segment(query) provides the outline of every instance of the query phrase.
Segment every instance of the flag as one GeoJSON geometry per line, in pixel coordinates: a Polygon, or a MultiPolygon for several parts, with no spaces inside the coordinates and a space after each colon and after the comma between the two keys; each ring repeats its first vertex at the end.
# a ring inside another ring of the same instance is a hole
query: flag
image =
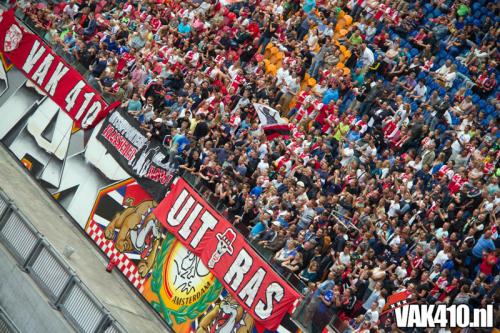
{"type": "Polygon", "coordinates": [[[404,305],[409,304],[411,303],[409,299],[412,294],[409,291],[405,290],[404,291],[393,294],[392,295],[388,297],[387,301],[383,309],[382,314],[387,313],[385,312],[391,311],[404,305]]]}
{"type": "Polygon", "coordinates": [[[286,119],[283,119],[278,111],[268,106],[257,103],[253,104],[258,116],[263,130],[269,140],[273,139],[280,136],[284,136],[286,137],[292,135],[286,119]]]}
{"type": "Polygon", "coordinates": [[[276,124],[286,124],[287,122],[285,119],[281,118],[280,113],[276,110],[268,106],[261,104],[257,103],[253,103],[254,107],[256,111],[262,126],[264,126],[276,124]]]}
{"type": "Polygon", "coordinates": [[[289,126],[285,124],[274,124],[272,125],[263,126],[263,128],[264,132],[268,140],[272,140],[277,137],[282,136],[287,137],[291,135],[291,132],[289,126]]]}

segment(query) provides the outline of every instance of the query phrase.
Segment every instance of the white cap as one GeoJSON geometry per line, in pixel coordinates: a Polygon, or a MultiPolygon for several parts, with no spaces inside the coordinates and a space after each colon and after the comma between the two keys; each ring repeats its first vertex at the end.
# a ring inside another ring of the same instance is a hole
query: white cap
{"type": "Polygon", "coordinates": [[[301,187],[305,187],[305,185],[302,181],[298,181],[297,184],[297,186],[301,187]]]}

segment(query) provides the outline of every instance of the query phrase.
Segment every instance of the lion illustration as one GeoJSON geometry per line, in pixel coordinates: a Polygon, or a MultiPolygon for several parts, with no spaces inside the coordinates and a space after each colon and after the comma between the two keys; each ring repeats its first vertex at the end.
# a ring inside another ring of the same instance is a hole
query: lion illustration
{"type": "Polygon", "coordinates": [[[128,207],[116,214],[105,230],[105,238],[115,241],[115,248],[122,253],[136,251],[141,252],[141,260],[138,265],[138,270],[142,278],[146,276],[154,264],[161,238],[159,223],[152,211],[158,204],[152,200],[143,201],[135,206],[132,205],[134,199],[128,198],[124,201],[128,207]],[[118,234],[115,240],[115,230],[117,230],[118,234]]]}
{"type": "Polygon", "coordinates": [[[233,297],[227,296],[201,319],[196,333],[251,333],[254,325],[253,319],[238,303],[233,297]]]}

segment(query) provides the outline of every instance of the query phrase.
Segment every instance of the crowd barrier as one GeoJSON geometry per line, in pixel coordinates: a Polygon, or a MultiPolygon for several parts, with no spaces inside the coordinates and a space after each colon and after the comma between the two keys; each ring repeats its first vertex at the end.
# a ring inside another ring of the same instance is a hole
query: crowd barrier
{"type": "MultiPolygon", "coordinates": [[[[13,256],[19,265],[35,282],[44,293],[53,307],[60,311],[64,317],[77,332],[88,333],[119,333],[125,331],[113,318],[105,308],[82,282],[61,256],[45,238],[35,228],[2,191],[0,191],[0,241],[13,256]]],[[[19,332],[5,314],[0,310],[0,332],[19,332]]]]}
{"type": "Polygon", "coordinates": [[[0,332],[7,333],[19,333],[20,331],[12,321],[7,314],[2,308],[0,305],[0,332]]]}

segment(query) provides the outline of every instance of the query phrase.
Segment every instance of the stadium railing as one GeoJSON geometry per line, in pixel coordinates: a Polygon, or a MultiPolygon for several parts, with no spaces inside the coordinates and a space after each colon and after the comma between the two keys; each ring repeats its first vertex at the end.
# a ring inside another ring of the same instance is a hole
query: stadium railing
{"type": "MultiPolygon", "coordinates": [[[[23,214],[0,189],[0,242],[13,256],[21,268],[30,276],[46,296],[52,306],[61,312],[63,316],[77,332],[94,333],[114,333],[127,332],[113,318],[107,310],[78,277],[65,260],[58,252],[36,229],[23,214]]],[[[16,328],[7,319],[6,315],[0,311],[0,332],[16,332],[16,328]],[[4,325],[7,329],[3,330],[4,325]]]]}

